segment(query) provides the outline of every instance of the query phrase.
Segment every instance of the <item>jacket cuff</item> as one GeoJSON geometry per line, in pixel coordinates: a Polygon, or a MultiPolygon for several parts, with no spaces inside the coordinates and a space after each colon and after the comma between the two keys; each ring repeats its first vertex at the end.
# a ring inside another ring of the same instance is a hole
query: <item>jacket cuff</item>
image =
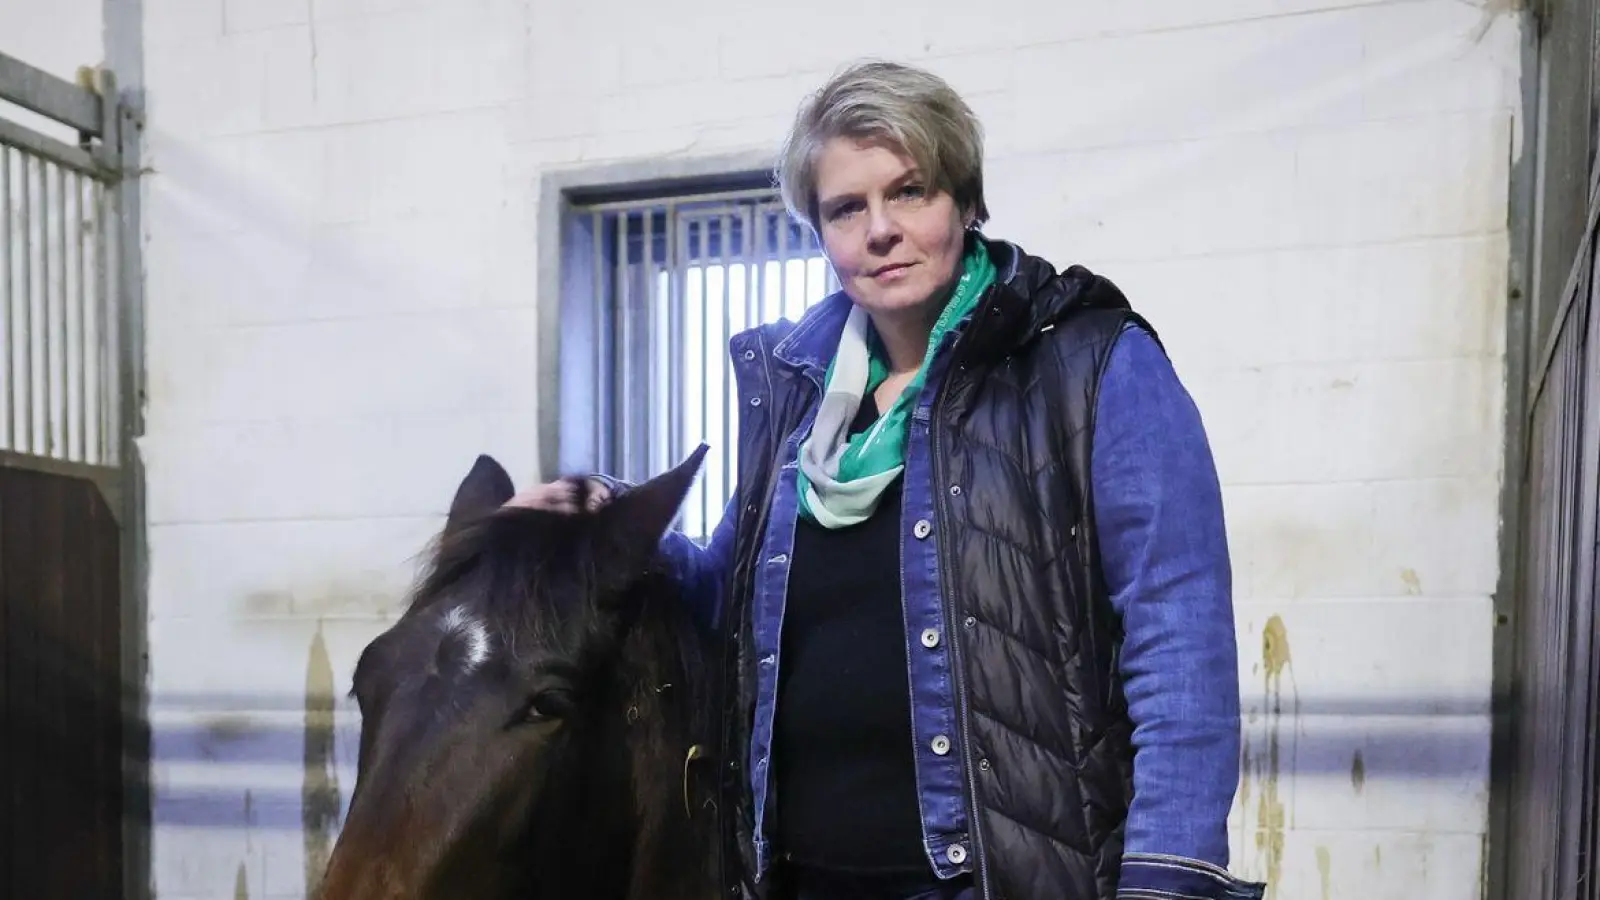
{"type": "Polygon", "coordinates": [[[632,483],[601,473],[591,473],[583,477],[604,485],[614,500],[633,487],[632,483]]]}
{"type": "Polygon", "coordinates": [[[1176,856],[1148,853],[1128,853],[1123,856],[1117,900],[1260,900],[1265,896],[1266,883],[1240,880],[1221,867],[1199,860],[1176,856]]]}

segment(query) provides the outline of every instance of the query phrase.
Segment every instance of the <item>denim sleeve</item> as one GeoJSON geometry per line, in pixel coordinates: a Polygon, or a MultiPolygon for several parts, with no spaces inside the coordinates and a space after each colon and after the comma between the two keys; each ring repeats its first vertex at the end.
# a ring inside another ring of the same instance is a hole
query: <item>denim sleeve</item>
{"type": "Polygon", "coordinates": [[[1143,329],[1130,327],[1118,338],[1102,378],[1095,416],[1091,471],[1095,521],[1110,598],[1125,624],[1121,668],[1134,729],[1134,792],[1127,827],[1118,898],[1260,898],[1265,888],[1230,876],[1227,820],[1239,781],[1240,706],[1230,564],[1219,481],[1199,412],[1158,343],[1143,329]]]}
{"type": "MultiPolygon", "coordinates": [[[[679,531],[670,531],[663,537],[659,549],[674,578],[680,582],[685,599],[699,624],[711,630],[719,625],[726,572],[731,561],[738,495],[736,488],[709,540],[703,547],[679,531]]],[[[604,484],[615,498],[633,487],[631,483],[600,473],[591,473],[587,477],[604,484]]]]}
{"type": "Polygon", "coordinates": [[[682,586],[686,600],[702,625],[710,629],[716,628],[720,622],[727,571],[731,563],[738,494],[735,490],[709,540],[703,547],[680,531],[672,531],[663,537],[661,550],[682,586]]]}

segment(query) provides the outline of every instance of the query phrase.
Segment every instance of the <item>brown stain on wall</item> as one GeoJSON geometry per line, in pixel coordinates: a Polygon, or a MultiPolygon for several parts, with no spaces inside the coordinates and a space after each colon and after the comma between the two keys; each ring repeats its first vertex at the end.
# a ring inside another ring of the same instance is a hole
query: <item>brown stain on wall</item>
{"type": "Polygon", "coordinates": [[[253,842],[254,824],[253,794],[251,790],[246,790],[243,797],[243,817],[245,841],[245,846],[247,857],[254,852],[253,842]]]}
{"type": "Polygon", "coordinates": [[[236,871],[236,875],[234,891],[234,900],[249,900],[247,881],[247,873],[245,864],[241,862],[236,871]]]}
{"type": "Polygon", "coordinates": [[[1315,851],[1320,878],[1322,900],[1330,900],[1331,896],[1330,884],[1331,876],[1331,855],[1329,849],[1324,846],[1318,846],[1315,851]]]}
{"type": "Polygon", "coordinates": [[[1414,569],[1406,568],[1400,572],[1400,578],[1406,594],[1414,596],[1422,594],[1422,587],[1419,575],[1414,569]]]}
{"type": "Polygon", "coordinates": [[[305,896],[312,898],[326,868],[341,804],[334,751],[334,678],[320,623],[310,643],[306,678],[302,802],[302,822],[305,854],[305,896]]]}
{"type": "MultiPolygon", "coordinates": [[[[1285,806],[1280,796],[1280,783],[1283,767],[1281,740],[1284,712],[1282,688],[1282,676],[1291,666],[1292,657],[1286,627],[1280,616],[1274,615],[1267,620],[1262,637],[1262,665],[1265,670],[1265,690],[1268,715],[1265,773],[1259,773],[1262,766],[1257,764],[1261,785],[1257,806],[1256,841],[1258,857],[1265,871],[1264,879],[1267,883],[1266,898],[1273,900],[1278,896],[1282,867],[1286,825],[1285,806]]],[[[1297,691],[1293,686],[1291,673],[1291,688],[1295,695],[1294,702],[1297,707],[1297,691]]],[[[1290,716],[1292,728],[1296,710],[1291,709],[1290,716]]]]}
{"type": "Polygon", "coordinates": [[[282,590],[262,590],[251,592],[245,595],[243,603],[243,613],[249,617],[267,617],[292,615],[294,608],[294,596],[291,592],[282,590]]]}
{"type": "Polygon", "coordinates": [[[208,739],[218,743],[236,741],[245,737],[257,726],[251,716],[234,713],[224,713],[205,717],[202,721],[208,739]]]}
{"type": "Polygon", "coordinates": [[[1356,792],[1360,793],[1364,788],[1366,773],[1363,755],[1358,749],[1353,756],[1351,770],[1351,782],[1356,792]]]}
{"type": "Polygon", "coordinates": [[[241,613],[247,617],[303,617],[312,618],[325,616],[389,614],[399,611],[404,591],[403,587],[390,582],[383,573],[374,572],[363,576],[342,576],[300,585],[290,589],[275,588],[252,591],[243,596],[241,613]]]}

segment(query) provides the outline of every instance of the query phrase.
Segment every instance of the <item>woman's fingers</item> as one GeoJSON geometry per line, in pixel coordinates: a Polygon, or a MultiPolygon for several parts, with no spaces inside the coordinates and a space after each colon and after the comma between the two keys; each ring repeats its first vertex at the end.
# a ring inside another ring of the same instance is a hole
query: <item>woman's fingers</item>
{"type": "Polygon", "coordinates": [[[601,481],[588,479],[585,506],[579,507],[579,481],[575,478],[564,478],[518,492],[503,505],[546,511],[566,513],[577,513],[581,508],[591,512],[598,510],[612,499],[610,491],[601,481]]]}

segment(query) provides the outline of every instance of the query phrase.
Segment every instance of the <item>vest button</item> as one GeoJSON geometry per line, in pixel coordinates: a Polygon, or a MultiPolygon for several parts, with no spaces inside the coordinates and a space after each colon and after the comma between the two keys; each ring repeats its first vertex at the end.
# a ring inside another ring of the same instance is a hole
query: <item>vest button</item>
{"type": "Polygon", "coordinates": [[[913,534],[918,540],[925,539],[931,531],[931,523],[926,519],[921,519],[916,522],[913,527],[913,534]]]}
{"type": "Polygon", "coordinates": [[[945,854],[947,859],[950,863],[958,865],[962,863],[966,860],[967,854],[966,848],[961,844],[957,843],[948,847],[945,854]]]}
{"type": "Polygon", "coordinates": [[[755,357],[755,351],[746,349],[743,354],[743,359],[747,361],[753,360],[755,357]]]}
{"type": "Polygon", "coordinates": [[[927,628],[921,634],[921,641],[924,647],[931,649],[936,647],[939,643],[940,638],[938,630],[933,628],[927,628]]]}
{"type": "Polygon", "coordinates": [[[759,396],[750,398],[750,406],[757,407],[761,405],[761,398],[759,396]]]}
{"type": "Polygon", "coordinates": [[[950,742],[948,737],[944,735],[936,735],[931,742],[931,749],[937,755],[942,756],[947,754],[950,749],[950,742]]]}

